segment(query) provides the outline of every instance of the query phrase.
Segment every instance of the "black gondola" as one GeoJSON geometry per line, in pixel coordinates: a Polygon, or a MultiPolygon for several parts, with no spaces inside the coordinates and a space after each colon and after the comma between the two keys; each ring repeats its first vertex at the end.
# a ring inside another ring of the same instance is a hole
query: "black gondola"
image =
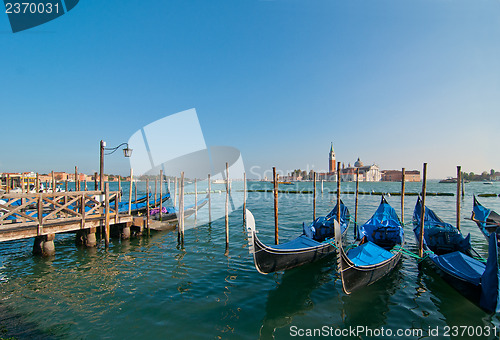
{"type": "MultiPolygon", "coordinates": [[[[337,218],[337,205],[327,216],[318,218],[307,226],[303,223],[303,234],[296,238],[288,242],[277,245],[270,246],[266,245],[259,240],[255,226],[255,220],[251,212],[247,209],[247,226],[249,245],[249,251],[253,256],[255,266],[258,271],[263,274],[267,274],[273,272],[286,270],[316,261],[330,254],[335,252],[334,238],[335,232],[334,224],[338,225],[337,218]]],[[[348,227],[350,215],[346,206],[341,201],[340,210],[340,224],[338,228],[339,232],[346,233],[348,227]]]]}
{"type": "MultiPolygon", "coordinates": [[[[174,222],[178,220],[179,209],[172,207],[162,207],[161,222],[174,222]]],[[[193,204],[185,207],[184,212],[184,218],[189,217],[208,203],[208,194],[205,198],[197,202],[197,205],[193,204]]],[[[159,207],[157,210],[153,209],[150,214],[154,220],[160,220],[159,207]]]]}
{"type": "Polygon", "coordinates": [[[404,243],[404,231],[400,221],[395,211],[387,202],[383,196],[381,203],[372,217],[364,224],[358,228],[357,239],[358,242],[355,247],[345,251],[342,245],[340,234],[336,238],[336,242],[338,246],[338,253],[337,258],[338,270],[341,275],[343,290],[347,295],[356,290],[369,285],[375,282],[390,272],[398,263],[402,255],[402,246],[404,243]]]}

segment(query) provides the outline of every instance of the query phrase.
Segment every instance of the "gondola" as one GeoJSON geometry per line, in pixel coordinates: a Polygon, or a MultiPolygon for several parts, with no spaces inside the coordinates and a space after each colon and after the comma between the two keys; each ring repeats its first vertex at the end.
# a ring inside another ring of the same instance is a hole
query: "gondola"
{"type": "Polygon", "coordinates": [[[496,234],[497,242],[497,246],[500,246],[500,215],[494,211],[486,208],[479,203],[474,194],[473,203],[473,209],[471,218],[477,225],[483,234],[486,238],[488,240],[491,234],[494,233],[496,234]]]}
{"type": "Polygon", "coordinates": [[[358,227],[357,238],[353,248],[344,251],[340,237],[336,235],[336,242],[338,246],[338,254],[337,256],[338,270],[341,275],[343,290],[346,294],[350,294],[354,291],[372,284],[390,272],[397,265],[402,255],[402,247],[404,243],[404,231],[401,223],[394,209],[387,202],[383,195],[378,208],[371,218],[364,224],[358,227]]]}
{"type": "MultiPolygon", "coordinates": [[[[150,212],[151,217],[155,220],[160,220],[163,222],[173,222],[177,221],[178,217],[179,209],[176,207],[162,207],[161,220],[160,215],[159,208],[153,209],[150,212]]],[[[185,207],[184,212],[184,218],[188,217],[194,214],[198,210],[200,209],[208,203],[208,194],[205,198],[197,202],[197,205],[193,204],[185,207]]]]}
{"type": "MultiPolygon", "coordinates": [[[[500,298],[499,289],[500,277],[497,257],[498,253],[496,237],[489,237],[489,255],[486,263],[472,247],[470,241],[470,234],[464,238],[460,231],[452,225],[443,221],[430,209],[425,206],[423,251],[427,260],[443,279],[463,295],[487,312],[500,313],[500,298]]],[[[421,200],[418,198],[413,216],[414,232],[418,244],[420,239],[421,200]]]]}
{"type": "MultiPolygon", "coordinates": [[[[335,229],[334,224],[338,224],[337,219],[337,204],[334,209],[327,215],[323,217],[319,217],[307,226],[303,222],[303,233],[296,238],[288,242],[277,245],[268,246],[259,240],[255,226],[255,219],[249,210],[247,210],[247,226],[249,246],[249,251],[253,256],[255,267],[259,273],[264,274],[286,270],[319,260],[335,251],[334,238],[335,229]]],[[[349,224],[350,215],[346,206],[341,201],[340,206],[340,223],[339,227],[340,233],[345,234],[349,224]]]]}
{"type": "MultiPolygon", "coordinates": [[[[130,205],[131,209],[131,214],[142,214],[146,212],[147,210],[147,203],[145,200],[144,202],[138,203],[133,203],[130,205]]],[[[159,205],[161,201],[162,203],[169,199],[170,198],[170,194],[168,193],[160,197],[155,201],[150,199],[149,202],[150,207],[152,206],[159,205]]],[[[128,202],[123,202],[125,203],[118,206],[118,210],[121,214],[122,213],[128,212],[128,208],[129,208],[128,202]]],[[[114,205],[111,205],[112,209],[114,209],[114,205]]]]}

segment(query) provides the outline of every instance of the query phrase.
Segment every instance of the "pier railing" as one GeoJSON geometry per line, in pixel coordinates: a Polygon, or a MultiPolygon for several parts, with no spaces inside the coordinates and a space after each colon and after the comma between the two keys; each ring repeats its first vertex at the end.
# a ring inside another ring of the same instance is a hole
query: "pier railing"
{"type": "Polygon", "coordinates": [[[61,232],[87,228],[100,225],[104,222],[108,225],[112,223],[123,223],[125,217],[127,221],[133,219],[126,213],[120,213],[118,208],[119,192],[103,191],[79,191],[75,192],[37,193],[10,193],[0,194],[0,241],[43,235],[48,233],[61,232]],[[17,237],[2,237],[7,232],[18,234],[17,237]]]}

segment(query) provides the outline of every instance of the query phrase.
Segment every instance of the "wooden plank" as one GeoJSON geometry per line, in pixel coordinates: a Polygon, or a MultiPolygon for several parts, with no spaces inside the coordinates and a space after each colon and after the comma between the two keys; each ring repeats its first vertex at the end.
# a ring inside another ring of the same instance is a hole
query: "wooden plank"
{"type": "MultiPolygon", "coordinates": [[[[49,234],[61,233],[75,231],[81,229],[81,219],[71,218],[73,219],[64,219],[64,222],[59,221],[58,223],[44,223],[39,235],[39,222],[31,222],[27,224],[16,223],[0,226],[0,242],[25,238],[49,234]]],[[[99,215],[94,215],[92,216],[87,216],[84,229],[99,226],[103,217],[99,215]]],[[[124,223],[130,223],[133,221],[133,217],[129,215],[120,215],[118,222],[119,224],[124,223]]]]}

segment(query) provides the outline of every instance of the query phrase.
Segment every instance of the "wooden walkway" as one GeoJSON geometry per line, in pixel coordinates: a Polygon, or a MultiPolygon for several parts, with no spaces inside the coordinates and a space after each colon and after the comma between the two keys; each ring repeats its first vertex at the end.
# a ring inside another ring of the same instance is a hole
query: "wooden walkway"
{"type": "Polygon", "coordinates": [[[106,191],[86,191],[51,193],[24,193],[0,194],[0,242],[33,237],[37,237],[87,229],[94,232],[96,227],[104,227],[107,245],[109,241],[109,226],[115,224],[125,224],[130,227],[134,220],[132,215],[118,212],[118,192],[106,191]]]}

